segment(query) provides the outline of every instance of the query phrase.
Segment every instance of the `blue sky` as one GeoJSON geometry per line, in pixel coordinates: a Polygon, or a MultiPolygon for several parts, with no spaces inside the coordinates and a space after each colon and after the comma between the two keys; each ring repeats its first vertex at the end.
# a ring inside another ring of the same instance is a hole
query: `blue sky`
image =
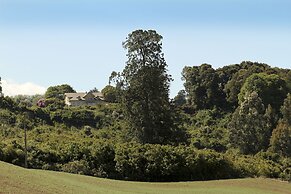
{"type": "Polygon", "coordinates": [[[287,0],[177,0],[126,0],[120,1],[106,0],[0,0],[0,75],[3,80],[3,88],[5,93],[11,95],[20,93],[24,94],[41,93],[49,86],[66,83],[73,87],[78,91],[87,91],[95,87],[102,89],[108,82],[108,77],[113,70],[121,71],[125,65],[126,57],[126,52],[121,45],[128,33],[136,29],[154,29],[164,37],[163,44],[163,49],[169,68],[169,73],[173,75],[174,81],[171,85],[171,96],[173,97],[183,86],[181,79],[181,71],[185,65],[199,65],[203,63],[210,63],[216,68],[246,60],[264,62],[274,66],[285,68],[291,68],[291,59],[290,55],[291,47],[291,14],[290,10],[291,1],[287,0]]]}

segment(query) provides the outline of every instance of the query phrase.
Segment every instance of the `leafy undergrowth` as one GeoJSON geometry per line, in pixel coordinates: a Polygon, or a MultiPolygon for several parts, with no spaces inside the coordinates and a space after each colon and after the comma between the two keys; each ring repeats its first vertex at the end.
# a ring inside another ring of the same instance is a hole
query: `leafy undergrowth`
{"type": "Polygon", "coordinates": [[[186,182],[172,183],[150,183],[138,182],[120,181],[97,178],[80,175],[58,172],[39,170],[26,169],[6,163],[0,161],[0,194],[4,194],[9,193],[13,194],[20,193],[25,194],[52,193],[69,194],[76,193],[121,194],[137,193],[158,194],[178,194],[228,194],[291,194],[291,185],[290,183],[269,179],[236,179],[230,180],[186,182]]]}

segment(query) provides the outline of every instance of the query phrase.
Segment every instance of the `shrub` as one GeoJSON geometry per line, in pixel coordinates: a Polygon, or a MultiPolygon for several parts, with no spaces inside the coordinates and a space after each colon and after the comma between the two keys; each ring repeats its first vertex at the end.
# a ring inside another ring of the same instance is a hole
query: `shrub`
{"type": "Polygon", "coordinates": [[[73,142],[63,145],[62,148],[58,151],[60,152],[61,160],[62,163],[67,163],[71,161],[78,161],[87,158],[89,158],[90,152],[89,148],[83,145],[82,144],[81,142],[75,143],[77,142],[73,142]]]}
{"type": "Polygon", "coordinates": [[[63,165],[61,168],[62,171],[70,173],[79,174],[88,175],[90,172],[90,168],[88,162],[84,160],[79,160],[81,161],[72,161],[63,165]]]}
{"type": "Polygon", "coordinates": [[[61,158],[55,151],[48,148],[43,148],[41,149],[34,146],[33,146],[29,148],[28,153],[28,165],[34,168],[44,169],[57,170],[57,169],[55,166],[56,163],[61,162],[61,158]]]}
{"type": "Polygon", "coordinates": [[[168,181],[191,180],[205,180],[237,177],[236,171],[231,162],[221,154],[214,151],[207,150],[199,151],[189,147],[183,146],[178,146],[176,147],[168,145],[151,145],[147,144],[145,145],[133,143],[117,145],[115,158],[116,164],[116,169],[123,178],[131,180],[152,181],[168,181]]]}
{"type": "Polygon", "coordinates": [[[291,159],[290,157],[288,158],[283,158],[280,162],[282,166],[282,170],[280,176],[281,179],[291,182],[291,159]]]}
{"type": "Polygon", "coordinates": [[[210,127],[206,126],[207,127],[202,127],[189,131],[189,132],[191,136],[191,145],[199,149],[212,149],[219,152],[226,151],[227,149],[227,141],[228,143],[227,134],[227,130],[223,128],[216,128],[214,129],[210,127]]]}
{"type": "Polygon", "coordinates": [[[7,162],[17,165],[22,166],[24,165],[24,154],[23,150],[13,144],[8,144],[10,145],[5,146],[2,151],[3,151],[3,159],[6,163],[7,162]]]}
{"type": "Polygon", "coordinates": [[[274,162],[274,161],[262,158],[260,155],[253,156],[249,155],[238,155],[234,156],[233,154],[231,161],[232,160],[235,167],[238,170],[241,177],[262,177],[275,178],[279,178],[280,172],[281,172],[281,168],[279,164],[274,162]]]}
{"type": "Polygon", "coordinates": [[[14,113],[8,110],[4,109],[2,110],[0,110],[0,122],[3,126],[3,124],[10,125],[15,124],[16,120],[16,117],[14,113]]]}
{"type": "Polygon", "coordinates": [[[91,153],[90,154],[90,160],[93,171],[92,174],[95,176],[109,178],[116,178],[115,164],[116,164],[114,160],[115,156],[115,152],[114,147],[111,143],[103,141],[101,141],[93,144],[90,148],[91,153]]]}
{"type": "Polygon", "coordinates": [[[4,161],[4,151],[3,153],[4,143],[3,145],[0,141],[0,161],[4,161]]]}

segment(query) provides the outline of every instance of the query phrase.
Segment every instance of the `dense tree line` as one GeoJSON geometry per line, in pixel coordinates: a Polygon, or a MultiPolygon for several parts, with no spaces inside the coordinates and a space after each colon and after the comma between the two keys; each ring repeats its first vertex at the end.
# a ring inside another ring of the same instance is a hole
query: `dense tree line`
{"type": "Polygon", "coordinates": [[[0,160],[24,166],[23,128],[28,129],[28,167],[34,168],[48,169],[95,176],[130,180],[151,181],[201,180],[261,176],[291,180],[291,70],[272,67],[266,64],[246,61],[239,64],[227,65],[216,70],[209,63],[191,67],[187,66],[182,70],[183,87],[174,99],[169,99],[169,87],[172,80],[167,70],[167,65],[162,50],[162,36],[153,30],[138,30],[129,34],[123,45],[127,52],[128,60],[123,71],[111,73],[109,85],[101,89],[106,103],[89,107],[67,107],[64,103],[64,93],[76,91],[67,84],[49,87],[44,96],[30,96],[0,97],[0,160]],[[45,100],[45,106],[36,106],[38,100],[45,100]]]}
{"type": "MultiPolygon", "coordinates": [[[[289,104],[283,101],[288,101],[287,94],[291,92],[290,87],[290,70],[286,69],[273,68],[266,64],[247,62],[243,62],[240,64],[232,65],[214,70],[210,64],[202,64],[201,66],[185,67],[183,71],[183,78],[185,82],[184,86],[186,91],[184,103],[181,107],[187,112],[187,110],[193,110],[190,113],[196,114],[202,110],[213,109],[218,109],[225,115],[230,114],[232,115],[227,128],[229,132],[229,141],[232,146],[239,149],[243,154],[255,154],[261,151],[265,151],[272,147],[275,141],[273,140],[277,130],[274,130],[278,124],[278,128],[290,128],[289,124],[283,125],[281,120],[286,117],[290,108],[289,104]]],[[[284,147],[284,156],[289,154],[284,147]]],[[[291,147],[287,142],[283,146],[291,147]]],[[[288,140],[291,136],[285,135],[288,140]]],[[[289,130],[285,130],[287,135],[289,132],[289,130]]],[[[176,99],[181,98],[177,96],[176,99]]]]}

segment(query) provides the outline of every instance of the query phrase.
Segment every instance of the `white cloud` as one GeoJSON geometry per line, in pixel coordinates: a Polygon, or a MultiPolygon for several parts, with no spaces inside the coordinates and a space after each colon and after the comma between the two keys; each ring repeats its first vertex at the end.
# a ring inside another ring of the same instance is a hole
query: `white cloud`
{"type": "Polygon", "coordinates": [[[9,80],[2,80],[2,89],[5,96],[12,96],[21,94],[22,95],[29,95],[40,94],[44,94],[46,90],[46,88],[42,86],[30,82],[22,83],[17,83],[13,81],[9,80]]]}

